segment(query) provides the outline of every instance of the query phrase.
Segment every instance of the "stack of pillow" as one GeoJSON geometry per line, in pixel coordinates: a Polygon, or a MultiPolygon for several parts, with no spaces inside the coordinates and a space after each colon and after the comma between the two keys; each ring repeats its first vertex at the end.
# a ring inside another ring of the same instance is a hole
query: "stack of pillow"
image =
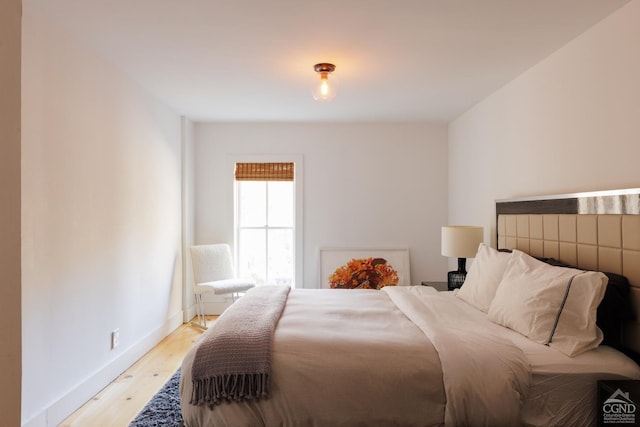
{"type": "MultiPolygon", "coordinates": [[[[556,266],[550,259],[551,264],[530,256],[520,251],[502,252],[481,243],[477,255],[457,296],[487,314],[491,321],[519,332],[535,342],[550,346],[569,356],[574,356],[596,347],[603,341],[604,335],[596,322],[599,314],[598,309],[607,291],[609,277],[602,272],[586,271],[566,266],[556,266]]],[[[613,314],[619,317],[614,323],[608,315],[606,320],[614,327],[610,334],[615,333],[626,315],[619,305],[613,314]]]]}

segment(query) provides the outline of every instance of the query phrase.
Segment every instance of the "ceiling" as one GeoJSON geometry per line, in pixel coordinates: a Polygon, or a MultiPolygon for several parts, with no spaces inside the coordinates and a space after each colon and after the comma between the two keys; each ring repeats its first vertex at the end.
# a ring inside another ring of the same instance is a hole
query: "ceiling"
{"type": "Polygon", "coordinates": [[[450,121],[629,1],[629,0],[326,0],[31,0],[23,0],[125,73],[178,113],[197,121],[327,121],[342,122],[365,121],[450,121]],[[337,68],[330,78],[338,83],[338,96],[330,103],[316,103],[310,92],[318,77],[312,68],[316,62],[333,62],[337,68]]]}

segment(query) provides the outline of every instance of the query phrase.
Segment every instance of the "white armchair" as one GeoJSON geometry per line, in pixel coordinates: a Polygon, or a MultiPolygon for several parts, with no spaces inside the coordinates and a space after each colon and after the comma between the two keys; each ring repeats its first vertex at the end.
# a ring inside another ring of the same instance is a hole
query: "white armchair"
{"type": "Polygon", "coordinates": [[[237,299],[239,292],[244,292],[256,286],[255,282],[251,280],[236,278],[230,248],[228,244],[209,244],[189,247],[194,280],[194,288],[197,318],[197,325],[203,328],[207,328],[202,298],[203,293],[226,294],[231,294],[234,302],[237,299]]]}

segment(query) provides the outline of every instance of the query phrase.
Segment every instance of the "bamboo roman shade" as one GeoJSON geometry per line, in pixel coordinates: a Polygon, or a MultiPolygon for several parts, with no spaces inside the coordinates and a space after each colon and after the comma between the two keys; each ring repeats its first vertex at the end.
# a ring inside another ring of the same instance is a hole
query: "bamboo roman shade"
{"type": "Polygon", "coordinates": [[[236,163],[235,168],[235,177],[236,181],[294,181],[294,162],[287,163],[236,163]]]}

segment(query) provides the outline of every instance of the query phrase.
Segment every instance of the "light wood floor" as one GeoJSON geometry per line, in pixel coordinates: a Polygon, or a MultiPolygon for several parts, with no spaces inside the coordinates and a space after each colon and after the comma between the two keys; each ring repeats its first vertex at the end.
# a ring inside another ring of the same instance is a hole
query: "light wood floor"
{"type": "MultiPolygon", "coordinates": [[[[183,324],[93,398],[60,424],[59,427],[127,427],[134,418],[151,398],[177,370],[184,356],[204,330],[188,324],[183,324]]],[[[218,316],[207,316],[207,321],[214,321],[218,316]]]]}

